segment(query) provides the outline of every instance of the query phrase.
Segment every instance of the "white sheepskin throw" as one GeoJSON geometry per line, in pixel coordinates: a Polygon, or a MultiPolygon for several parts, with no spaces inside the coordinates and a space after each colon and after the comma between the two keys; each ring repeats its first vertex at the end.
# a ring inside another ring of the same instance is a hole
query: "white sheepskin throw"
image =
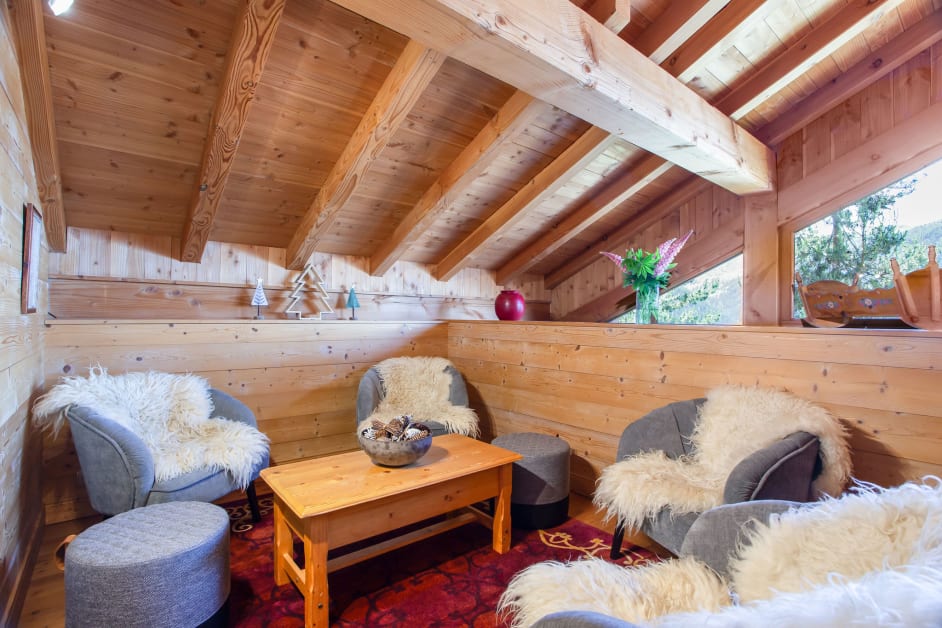
{"type": "Polygon", "coordinates": [[[728,588],[708,566],[688,558],[645,565],[628,569],[596,558],[591,558],[567,563],[550,561],[532,565],[515,575],[499,601],[498,614],[511,617],[511,627],[529,626],[547,614],[563,611],[594,611],[636,623],[665,614],[697,608],[712,611],[730,603],[728,588]]]}
{"type": "Polygon", "coordinates": [[[666,507],[677,513],[701,512],[723,503],[723,492],[727,478],[737,464],[751,454],[797,431],[805,431],[819,437],[823,470],[812,487],[821,494],[838,495],[847,483],[852,470],[845,427],[825,410],[797,396],[778,390],[757,387],[725,386],[708,392],[691,439],[694,446],[694,454],[677,459],[670,459],[661,451],[644,452],[609,466],[601,474],[594,497],[596,505],[605,509],[609,518],[616,518],[630,528],[638,529],[646,518],[653,516],[666,507]]]}
{"type": "Polygon", "coordinates": [[[730,564],[732,578],[727,584],[705,565],[690,557],[626,569],[596,560],[566,564],[541,562],[516,575],[501,600],[501,608],[514,614],[513,626],[528,626],[544,615],[563,610],[591,610],[644,625],[673,628],[684,626],[735,627],[770,626],[800,628],[834,626],[942,626],[942,481],[931,476],[922,483],[908,483],[890,490],[861,485],[843,497],[804,505],[771,517],[767,524],[758,522],[747,543],[739,549],[730,564]],[[732,598],[722,595],[728,588],[733,592],[732,598]]]}
{"type": "Polygon", "coordinates": [[[268,455],[268,438],[252,426],[220,417],[210,418],[213,408],[206,379],[190,374],[183,375],[155,372],[136,372],[113,376],[101,367],[91,369],[88,377],[67,377],[37,400],[33,408],[34,420],[57,433],[65,421],[64,410],[74,404],[88,407],[129,429],[141,438],[153,456],[156,483],[206,466],[227,471],[238,485],[244,488],[251,482],[253,469],[268,455]]]}
{"type": "Polygon", "coordinates": [[[398,415],[410,414],[416,422],[435,421],[444,425],[449,432],[471,436],[478,436],[478,418],[473,409],[454,405],[449,401],[452,375],[444,369],[453,365],[448,359],[437,357],[401,357],[387,359],[377,364],[376,368],[383,382],[384,396],[377,408],[363,423],[375,420],[386,422],[398,415]]]}

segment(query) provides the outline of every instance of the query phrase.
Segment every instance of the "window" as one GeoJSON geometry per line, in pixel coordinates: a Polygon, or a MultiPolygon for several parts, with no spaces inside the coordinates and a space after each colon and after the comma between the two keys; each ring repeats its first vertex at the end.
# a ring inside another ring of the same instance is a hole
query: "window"
{"type": "MultiPolygon", "coordinates": [[[[826,217],[794,234],[795,272],[800,275],[804,284],[826,279],[851,284],[858,275],[860,289],[892,288],[893,282],[890,260],[896,258],[904,274],[923,267],[927,264],[928,245],[942,243],[942,212],[938,199],[942,198],[942,160],[926,168],[826,217]]],[[[806,316],[796,293],[793,302],[793,314],[797,319],[806,316]]]]}
{"type": "MultiPolygon", "coordinates": [[[[679,285],[670,287],[661,294],[659,307],[658,322],[670,324],[704,324],[737,325],[742,323],[742,256],[738,255],[679,285]]],[[[634,307],[612,321],[614,323],[634,323],[634,307]]]]}

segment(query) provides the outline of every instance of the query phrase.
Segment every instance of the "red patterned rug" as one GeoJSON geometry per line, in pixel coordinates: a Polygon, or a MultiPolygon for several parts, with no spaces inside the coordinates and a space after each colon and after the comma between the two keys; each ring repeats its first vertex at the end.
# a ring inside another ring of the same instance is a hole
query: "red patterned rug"
{"type": "MultiPolygon", "coordinates": [[[[579,521],[571,520],[561,526],[548,530],[513,530],[511,551],[501,556],[491,550],[491,531],[478,523],[473,523],[332,573],[329,577],[331,625],[339,627],[408,626],[412,628],[427,626],[470,626],[481,628],[506,625],[494,614],[497,601],[512,576],[526,566],[546,560],[568,561],[591,555],[608,559],[612,535],[579,521]]],[[[230,627],[286,627],[303,625],[303,598],[292,584],[279,587],[274,584],[272,546],[272,498],[260,498],[262,520],[253,526],[245,503],[226,505],[232,522],[231,547],[232,592],[230,600],[230,627]]],[[[636,547],[626,551],[619,564],[639,564],[656,558],[651,552],[636,547]]]]}

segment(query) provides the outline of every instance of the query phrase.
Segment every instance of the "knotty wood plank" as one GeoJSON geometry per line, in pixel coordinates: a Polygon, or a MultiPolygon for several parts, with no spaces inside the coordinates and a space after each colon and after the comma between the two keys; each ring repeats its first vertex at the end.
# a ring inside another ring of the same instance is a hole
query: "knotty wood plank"
{"type": "Polygon", "coordinates": [[[14,0],[12,4],[12,14],[19,54],[20,77],[23,84],[27,118],[38,192],[42,208],[43,222],[50,251],[66,251],[66,223],[61,181],[61,172],[59,163],[49,66],[46,49],[46,40],[43,21],[42,4],[41,0],[14,0]]]}
{"type": "Polygon", "coordinates": [[[247,0],[233,33],[226,69],[223,76],[204,148],[200,169],[182,234],[181,260],[191,262],[199,262],[209,239],[215,217],[224,192],[255,93],[269,55],[285,4],[285,0],[247,0]]]}
{"type": "Polygon", "coordinates": [[[843,8],[825,23],[815,28],[763,67],[746,81],[716,103],[716,107],[734,119],[740,119],[764,101],[853,38],[901,4],[904,0],[856,0],[849,6],[843,8]]]}
{"type": "Polygon", "coordinates": [[[891,72],[923,50],[942,40],[942,8],[916,23],[843,73],[802,100],[797,106],[790,108],[755,134],[769,145],[777,144],[835,106],[891,72]]]}
{"type": "Polygon", "coordinates": [[[364,0],[335,0],[339,4],[418,40],[639,146],[737,193],[757,192],[771,189],[772,152],[685,87],[681,85],[647,58],[565,0],[511,2],[507,0],[411,0],[407,2],[364,0]],[[703,128],[712,129],[708,138],[702,135],[703,128]]]}
{"type": "Polygon", "coordinates": [[[744,237],[742,291],[743,297],[742,312],[744,325],[778,325],[779,321],[778,285],[779,271],[779,234],[777,226],[778,209],[776,193],[743,197],[744,237]]]}
{"type": "Polygon", "coordinates": [[[376,276],[385,274],[392,266],[425,232],[442,214],[452,202],[491,167],[502,148],[503,142],[519,133],[550,107],[526,94],[519,91],[514,93],[501,109],[475,137],[454,161],[450,164],[399,224],[390,238],[381,244],[370,260],[370,274],[376,276]]]}
{"type": "Polygon", "coordinates": [[[634,47],[647,56],[655,63],[661,64],[672,54],[712,19],[728,4],[731,0],[684,0],[686,1],[672,3],[656,20],[643,31],[633,43],[634,47]]]}
{"type": "Polygon", "coordinates": [[[493,238],[510,229],[526,216],[528,209],[537,206],[557,192],[577,173],[616,142],[617,138],[601,128],[592,127],[547,167],[530,180],[509,200],[500,207],[466,238],[456,245],[436,266],[436,278],[440,281],[446,281],[474,261],[474,255],[484,247],[493,238]]]}
{"type": "Polygon", "coordinates": [[[344,204],[354,193],[359,182],[367,173],[375,160],[397,130],[445,60],[445,56],[414,41],[410,41],[392,69],[304,217],[287,250],[288,268],[300,270],[333,225],[344,204]]]}

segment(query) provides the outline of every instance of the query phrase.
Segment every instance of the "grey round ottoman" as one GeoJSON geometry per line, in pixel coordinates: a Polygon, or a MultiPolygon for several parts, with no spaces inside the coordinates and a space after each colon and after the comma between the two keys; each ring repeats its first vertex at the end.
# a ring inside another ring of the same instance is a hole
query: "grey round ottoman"
{"type": "Polygon", "coordinates": [[[570,474],[570,446],[564,439],[536,433],[516,433],[499,436],[491,444],[522,454],[524,459],[513,464],[511,510],[511,522],[514,527],[529,528],[549,528],[562,524],[568,517],[570,474]]]}
{"type": "Polygon", "coordinates": [[[92,526],[77,536],[67,547],[65,555],[66,627],[117,627],[180,628],[204,625],[226,625],[230,586],[229,565],[229,521],[225,510],[213,504],[200,502],[170,502],[132,509],[92,526]]]}

